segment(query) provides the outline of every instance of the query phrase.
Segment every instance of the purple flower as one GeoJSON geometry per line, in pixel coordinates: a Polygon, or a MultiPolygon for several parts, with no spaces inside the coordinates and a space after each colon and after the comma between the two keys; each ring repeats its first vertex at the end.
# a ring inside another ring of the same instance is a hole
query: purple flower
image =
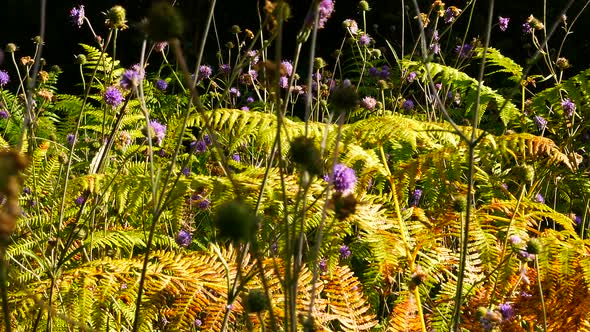
{"type": "Polygon", "coordinates": [[[507,303],[504,303],[499,305],[499,310],[502,315],[503,320],[510,320],[513,316],[514,318],[514,309],[511,305],[507,303]]]}
{"type": "MultiPolygon", "coordinates": [[[[334,167],[334,171],[332,180],[335,190],[341,192],[347,192],[353,190],[356,184],[357,180],[355,171],[351,168],[350,168],[343,164],[338,163],[334,167]]],[[[330,180],[330,177],[327,178],[326,180],[330,180]]]]}
{"type": "Polygon", "coordinates": [[[23,189],[23,193],[26,195],[30,195],[32,193],[32,189],[31,191],[30,187],[26,187],[23,189]]]}
{"type": "Polygon", "coordinates": [[[150,122],[150,126],[154,131],[154,135],[157,139],[157,145],[161,145],[165,137],[166,133],[167,126],[160,123],[154,120],[153,120],[151,121],[150,122]]]}
{"type": "Polygon", "coordinates": [[[142,68],[138,65],[134,65],[131,69],[126,70],[121,78],[120,83],[121,87],[128,90],[136,87],[140,84],[144,77],[144,72],[142,68]]]}
{"type": "Polygon", "coordinates": [[[231,66],[228,64],[221,64],[219,68],[219,71],[224,74],[229,75],[231,72],[231,66]]]}
{"type": "Polygon", "coordinates": [[[375,67],[371,67],[368,72],[371,77],[377,77],[379,74],[379,70],[375,67]]]}
{"type": "Polygon", "coordinates": [[[209,79],[212,74],[212,69],[210,66],[206,65],[201,65],[199,68],[198,78],[201,79],[209,79]]]}
{"type": "Polygon", "coordinates": [[[343,26],[349,30],[352,35],[356,35],[358,31],[358,25],[356,21],[352,19],[347,19],[343,21],[343,26]]]}
{"type": "Polygon", "coordinates": [[[231,159],[237,162],[240,162],[241,160],[240,155],[236,153],[237,154],[232,154],[231,158],[233,158],[231,159]]]}
{"type": "Polygon", "coordinates": [[[383,66],[382,67],[379,76],[383,79],[388,79],[390,75],[389,68],[389,67],[385,65],[383,66]]]}
{"type": "Polygon", "coordinates": [[[410,99],[409,99],[405,101],[402,106],[404,109],[408,111],[413,110],[415,106],[414,102],[410,99]]]}
{"type": "Polygon", "coordinates": [[[193,152],[196,153],[202,153],[206,151],[207,149],[207,145],[205,141],[203,140],[198,140],[200,141],[195,141],[191,142],[190,147],[191,147],[193,152]]]}
{"type": "Polygon", "coordinates": [[[509,237],[509,241],[513,246],[517,246],[523,243],[522,238],[517,235],[513,235],[509,237]]]}
{"type": "Polygon", "coordinates": [[[247,106],[243,106],[239,108],[241,109],[240,110],[244,111],[248,111],[251,109],[247,106]]]}
{"type": "Polygon", "coordinates": [[[258,52],[257,50],[251,50],[247,52],[246,56],[249,58],[250,58],[250,65],[254,65],[254,64],[258,63],[259,59],[258,52]]]}
{"type": "Polygon", "coordinates": [[[344,260],[349,258],[351,256],[351,252],[348,246],[344,245],[342,245],[339,250],[340,254],[340,259],[344,260]]]}
{"type": "Polygon", "coordinates": [[[246,101],[248,104],[253,103],[255,101],[253,97],[252,98],[251,96],[247,98],[246,101]]]}
{"type": "Polygon", "coordinates": [[[194,325],[198,327],[202,325],[202,321],[199,319],[195,319],[194,324],[194,325]]]}
{"type": "Polygon", "coordinates": [[[5,109],[1,109],[3,110],[0,110],[0,119],[8,119],[10,116],[9,112],[5,109]]]}
{"type": "Polygon", "coordinates": [[[533,30],[532,26],[527,22],[526,22],[522,24],[522,32],[525,34],[531,34],[533,30]]]}
{"type": "Polygon", "coordinates": [[[156,42],[154,45],[154,50],[159,53],[162,53],[168,45],[168,43],[164,41],[165,42],[156,42]]]}
{"type": "Polygon", "coordinates": [[[209,135],[208,134],[204,134],[206,135],[203,135],[203,139],[207,146],[209,146],[213,144],[213,143],[209,135]]]}
{"type": "Polygon", "coordinates": [[[160,148],[162,149],[158,150],[158,155],[161,157],[165,157],[167,154],[166,150],[164,148],[160,148]]]}
{"type": "Polygon", "coordinates": [[[10,77],[7,71],[3,70],[0,70],[0,87],[2,87],[6,85],[10,80],[10,77]]]}
{"type": "Polygon", "coordinates": [[[421,199],[422,191],[421,189],[415,189],[411,197],[410,202],[410,206],[414,207],[419,205],[420,199],[421,199]]]}
{"type": "Polygon", "coordinates": [[[84,196],[81,195],[79,196],[75,199],[75,204],[79,206],[83,205],[85,203],[86,199],[84,196]]]}
{"type": "Polygon", "coordinates": [[[79,28],[83,25],[85,17],[85,12],[84,7],[85,6],[81,5],[77,8],[75,7],[71,9],[69,15],[71,20],[73,24],[79,28]]]}
{"type": "Polygon", "coordinates": [[[545,202],[545,200],[543,196],[539,193],[535,196],[535,202],[541,203],[544,204],[545,202]]]}
{"type": "Polygon", "coordinates": [[[458,55],[459,57],[464,59],[467,58],[471,57],[472,53],[473,46],[470,44],[463,44],[465,45],[460,45],[456,46],[455,51],[458,55]]]}
{"type": "Polygon", "coordinates": [[[367,96],[363,98],[361,102],[361,105],[368,110],[373,110],[376,106],[377,101],[376,100],[375,98],[368,96],[367,96]]]}
{"type": "Polygon", "coordinates": [[[281,63],[281,65],[284,69],[286,73],[286,76],[289,77],[293,74],[293,64],[290,62],[292,61],[284,60],[281,63]]]}
{"type": "Polygon", "coordinates": [[[235,87],[231,87],[229,91],[230,95],[234,97],[240,97],[241,95],[240,91],[235,87]]]}
{"type": "Polygon", "coordinates": [[[501,17],[500,15],[499,20],[499,24],[500,30],[504,32],[505,31],[507,30],[510,19],[511,18],[505,17],[501,17]]]}
{"type": "Polygon", "coordinates": [[[160,79],[155,82],[155,86],[158,90],[163,91],[164,91],[168,88],[168,84],[165,80],[161,79],[160,79]]]}
{"type": "Polygon", "coordinates": [[[429,46],[429,50],[434,54],[439,54],[440,52],[440,46],[436,41],[429,46]]]}
{"type": "Polygon", "coordinates": [[[322,258],[319,263],[319,265],[320,271],[324,273],[327,272],[327,262],[325,258],[322,258]]]}
{"type": "Polygon", "coordinates": [[[186,176],[189,176],[190,174],[190,169],[188,167],[184,167],[182,170],[182,174],[186,176]]]}
{"type": "Polygon", "coordinates": [[[284,89],[288,88],[288,84],[289,80],[288,77],[284,76],[281,76],[279,79],[279,86],[284,89]]]}
{"type": "Polygon", "coordinates": [[[444,19],[445,23],[449,24],[455,21],[456,17],[458,17],[461,12],[461,10],[453,6],[449,6],[444,13],[444,19]]]}
{"type": "MultiPolygon", "coordinates": [[[[334,0],[321,0],[319,6],[319,10],[318,29],[323,29],[327,21],[331,16],[334,10],[334,0]]],[[[306,25],[310,26],[313,22],[313,14],[309,14],[305,19],[306,25]]]]}
{"type": "Polygon", "coordinates": [[[582,221],[582,217],[579,215],[575,215],[574,220],[574,221],[576,224],[577,225],[581,225],[582,221]]]}
{"type": "Polygon", "coordinates": [[[561,105],[564,111],[565,116],[569,118],[573,116],[575,112],[576,108],[576,105],[572,102],[570,98],[566,98],[561,101],[561,105]]]}
{"type": "Polygon", "coordinates": [[[121,92],[118,88],[114,86],[109,86],[106,90],[103,96],[106,104],[112,107],[113,108],[115,108],[121,104],[124,100],[124,98],[121,92]]]}
{"type": "Polygon", "coordinates": [[[371,37],[367,34],[362,34],[359,39],[359,43],[364,46],[368,46],[371,42],[372,41],[371,37]]]}
{"type": "Polygon", "coordinates": [[[417,75],[416,72],[412,72],[410,73],[409,73],[407,77],[407,81],[411,83],[412,82],[416,79],[417,75]]]}
{"type": "Polygon", "coordinates": [[[71,133],[69,133],[68,135],[67,133],[66,139],[69,145],[73,145],[75,141],[75,135],[71,133]]]}
{"type": "Polygon", "coordinates": [[[180,246],[186,248],[192,243],[192,234],[189,232],[185,230],[180,230],[178,234],[175,238],[175,242],[180,246]]]}
{"type": "Polygon", "coordinates": [[[540,132],[543,132],[547,127],[547,120],[540,116],[535,116],[533,119],[535,124],[540,132]]]}
{"type": "Polygon", "coordinates": [[[203,198],[198,204],[198,207],[203,210],[205,210],[210,207],[210,202],[207,198],[203,198]]]}

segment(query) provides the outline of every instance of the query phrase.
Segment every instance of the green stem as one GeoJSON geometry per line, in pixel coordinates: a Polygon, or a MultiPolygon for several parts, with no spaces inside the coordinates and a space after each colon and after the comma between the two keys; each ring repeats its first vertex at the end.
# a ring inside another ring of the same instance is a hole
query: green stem
{"type": "Polygon", "coordinates": [[[540,269],[537,255],[535,255],[535,266],[537,270],[537,280],[540,294],[540,298],[542,307],[543,319],[543,331],[547,332],[547,318],[546,307],[544,299],[543,290],[541,282],[540,269]]]}

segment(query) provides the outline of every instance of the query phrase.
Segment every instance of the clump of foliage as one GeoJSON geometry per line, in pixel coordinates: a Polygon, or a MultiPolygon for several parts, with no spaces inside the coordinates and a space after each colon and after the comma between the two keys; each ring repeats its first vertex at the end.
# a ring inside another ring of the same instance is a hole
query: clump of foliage
{"type": "MultiPolygon", "coordinates": [[[[521,26],[505,17],[495,18],[491,1],[487,34],[479,39],[452,27],[474,14],[475,1],[459,9],[436,0],[427,8],[408,7],[406,27],[416,36],[412,48],[375,39],[366,32],[371,2],[359,1],[360,23],[351,18],[344,21],[342,46],[330,61],[316,55],[317,37],[332,16],[336,0],[314,1],[306,17],[291,17],[289,3],[269,0],[259,8],[261,20],[259,29],[233,26],[229,35],[209,34],[214,3],[203,33],[198,57],[193,63],[184,56],[183,32],[182,15],[171,5],[158,3],[140,25],[146,34],[137,63],[126,67],[117,59],[118,35],[129,32],[125,9],[119,5],[108,10],[102,39],[90,23],[99,16],[75,6],[68,15],[75,27],[88,28],[93,42],[80,44],[81,53],[76,57],[80,74],[79,93],[61,94],[56,86],[63,71],[42,61],[43,37],[35,38],[35,55],[22,54],[14,44],[8,45],[0,77],[0,282],[5,330],[156,331],[234,331],[249,330],[294,331],[404,331],[457,330],[480,331],[585,330],[590,324],[586,306],[590,282],[588,227],[590,184],[587,145],[589,134],[587,101],[589,69],[563,77],[572,69],[560,50],[551,52],[553,28],[531,15],[521,26]],[[536,59],[546,67],[523,67],[491,46],[497,33],[521,28],[537,49],[536,59]],[[294,54],[281,55],[283,25],[287,19],[301,21],[294,54]],[[220,46],[216,63],[202,57],[213,37],[220,46]],[[302,56],[312,60],[307,68],[299,68],[302,56]]],[[[556,24],[570,36],[575,20],[564,17],[556,24]]]]}

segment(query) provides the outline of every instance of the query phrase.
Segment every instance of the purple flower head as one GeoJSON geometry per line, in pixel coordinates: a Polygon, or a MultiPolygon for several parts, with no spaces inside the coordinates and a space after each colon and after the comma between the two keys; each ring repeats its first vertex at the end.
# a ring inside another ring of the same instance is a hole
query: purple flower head
{"type": "Polygon", "coordinates": [[[75,199],[75,204],[79,206],[83,205],[85,203],[86,199],[87,198],[81,195],[79,196],[75,199]]]}
{"type": "Polygon", "coordinates": [[[351,256],[351,252],[349,247],[345,245],[342,245],[339,250],[340,254],[340,259],[344,260],[349,258],[351,256]]]}
{"type": "Polygon", "coordinates": [[[0,87],[2,87],[6,85],[10,80],[10,77],[7,71],[3,70],[0,70],[0,87]]]}
{"type": "Polygon", "coordinates": [[[213,143],[209,135],[208,134],[204,134],[206,135],[203,135],[203,139],[207,146],[209,146],[213,144],[213,143]]]}
{"type": "Polygon", "coordinates": [[[389,68],[387,65],[383,65],[385,66],[382,66],[379,76],[380,76],[380,78],[385,80],[389,78],[390,75],[389,68]]]}
{"type": "Polygon", "coordinates": [[[543,132],[547,127],[547,120],[540,116],[535,116],[533,119],[535,124],[537,127],[539,132],[543,132]]]}
{"type": "Polygon", "coordinates": [[[500,15],[499,20],[499,24],[500,30],[504,32],[505,31],[507,30],[510,19],[511,18],[505,17],[501,17],[500,15]]]}
{"type": "Polygon", "coordinates": [[[233,153],[231,157],[232,159],[233,160],[237,162],[240,162],[241,160],[240,155],[236,153],[234,155],[233,153]]]}
{"type": "Polygon", "coordinates": [[[73,145],[75,141],[75,135],[71,133],[69,133],[68,135],[67,133],[66,139],[69,145],[73,145]]]}
{"type": "Polygon", "coordinates": [[[163,148],[162,148],[158,150],[157,154],[161,157],[165,157],[167,154],[166,150],[163,148]]]}
{"type": "Polygon", "coordinates": [[[379,70],[375,67],[371,67],[368,72],[371,77],[375,77],[379,76],[379,70]]]}
{"type": "Polygon", "coordinates": [[[368,110],[373,110],[376,106],[377,101],[376,100],[375,98],[368,96],[367,96],[363,98],[361,102],[361,105],[368,110]]]}
{"type": "Polygon", "coordinates": [[[250,65],[255,65],[259,60],[258,51],[256,50],[251,50],[246,53],[246,55],[249,59],[250,57],[250,65]]]}
{"type": "Polygon", "coordinates": [[[9,112],[5,109],[1,109],[0,112],[0,119],[8,119],[10,116],[9,112]]]}
{"type": "Polygon", "coordinates": [[[209,79],[212,74],[212,69],[210,66],[206,65],[201,65],[199,68],[198,78],[201,80],[204,79],[209,79]]]}
{"type": "Polygon", "coordinates": [[[165,80],[161,79],[160,79],[155,82],[155,86],[158,90],[163,91],[164,91],[168,88],[168,84],[165,80]]]}
{"type": "Polygon", "coordinates": [[[71,20],[73,24],[79,28],[83,25],[85,17],[85,12],[84,7],[85,6],[81,5],[77,8],[75,7],[71,9],[69,15],[71,20]]]}
{"type": "Polygon", "coordinates": [[[166,133],[167,126],[160,123],[154,120],[153,120],[151,121],[150,122],[150,127],[154,130],[154,134],[157,139],[157,145],[161,145],[165,137],[166,133]]]}
{"type": "Polygon", "coordinates": [[[566,98],[561,101],[561,105],[564,111],[565,116],[569,118],[573,116],[575,112],[576,108],[576,105],[572,102],[570,98],[566,98]]]}
{"type": "Polygon", "coordinates": [[[439,40],[440,39],[438,30],[432,30],[431,35],[432,41],[434,42],[438,42],[439,40]]]}
{"type": "Polygon", "coordinates": [[[436,83],[435,86],[436,90],[441,90],[442,88],[442,83],[436,83]]]}
{"type": "Polygon", "coordinates": [[[126,70],[121,78],[120,83],[121,87],[128,90],[139,86],[144,77],[144,70],[139,65],[135,65],[130,69],[126,70]]]}
{"type": "Polygon", "coordinates": [[[181,172],[183,172],[181,173],[185,176],[189,176],[190,174],[190,169],[188,167],[184,167],[181,172]]]}
{"type": "Polygon", "coordinates": [[[124,98],[120,90],[115,86],[111,86],[106,89],[106,90],[103,96],[104,98],[105,103],[113,108],[115,108],[121,104],[124,100],[124,98]]]}
{"type": "Polygon", "coordinates": [[[531,34],[533,30],[532,26],[527,22],[526,22],[522,24],[522,32],[525,34],[531,34]]]}
{"type": "Polygon", "coordinates": [[[246,101],[248,104],[252,103],[256,100],[254,98],[250,96],[250,97],[247,98],[246,101]]]}
{"type": "Polygon", "coordinates": [[[219,68],[219,71],[224,74],[227,75],[231,74],[231,66],[228,64],[221,64],[219,68]]]}
{"type": "Polygon", "coordinates": [[[410,73],[409,73],[407,77],[407,81],[411,83],[412,82],[416,79],[417,75],[416,72],[412,72],[410,73]]]}
{"type": "Polygon", "coordinates": [[[324,273],[327,272],[327,262],[325,258],[322,258],[319,263],[319,265],[320,271],[324,273]]]}
{"type": "Polygon", "coordinates": [[[517,235],[513,235],[509,237],[509,241],[513,246],[517,246],[523,243],[522,238],[517,235]]]}
{"type": "MultiPolygon", "coordinates": [[[[341,192],[348,192],[353,190],[356,184],[357,180],[355,171],[351,168],[350,168],[343,164],[338,163],[334,167],[334,171],[332,180],[335,190],[341,192]]],[[[330,179],[328,176],[328,180],[330,179]]]]}
{"type": "Polygon", "coordinates": [[[198,203],[198,207],[203,210],[204,210],[208,209],[210,205],[210,201],[206,198],[204,198],[198,203]]]}
{"type": "Polygon", "coordinates": [[[471,57],[472,55],[473,46],[470,44],[463,44],[465,45],[460,45],[456,46],[455,51],[458,55],[459,57],[464,59],[467,58],[471,57]]]}
{"type": "Polygon", "coordinates": [[[202,325],[202,321],[201,320],[197,318],[196,320],[195,318],[194,325],[198,327],[202,325]]]}
{"type": "Polygon", "coordinates": [[[281,65],[284,69],[286,73],[286,76],[290,77],[293,73],[293,66],[292,62],[287,60],[283,60],[281,63],[281,65]]]}
{"type": "Polygon", "coordinates": [[[180,246],[186,248],[192,243],[192,234],[189,232],[185,230],[180,230],[178,234],[175,238],[175,242],[180,246]]]}
{"type": "Polygon", "coordinates": [[[513,316],[514,318],[514,309],[511,305],[507,303],[504,303],[499,305],[499,310],[502,315],[502,319],[505,320],[510,320],[513,316]]]}
{"type": "Polygon", "coordinates": [[[164,41],[163,42],[159,42],[155,43],[154,48],[155,51],[159,53],[162,53],[168,45],[168,43],[164,41]]]}
{"type": "Polygon", "coordinates": [[[583,221],[581,216],[579,215],[575,215],[574,220],[574,221],[576,224],[577,225],[581,225],[582,221],[583,221]]]}
{"type": "MultiPolygon", "coordinates": [[[[319,7],[318,29],[323,29],[327,21],[331,16],[334,10],[334,0],[321,0],[319,7]]],[[[311,26],[313,24],[313,20],[314,16],[311,13],[306,17],[305,22],[307,26],[311,26]]]]}
{"type": "Polygon", "coordinates": [[[240,110],[244,111],[248,111],[251,109],[247,106],[243,106],[239,108],[241,109],[240,110]]]}
{"type": "Polygon", "coordinates": [[[434,54],[439,54],[440,52],[440,46],[436,41],[429,46],[429,50],[434,54]]]}
{"type": "Polygon", "coordinates": [[[191,142],[190,146],[194,154],[195,153],[202,153],[206,151],[207,149],[207,145],[205,141],[203,140],[198,140],[200,141],[195,141],[191,142]]]}
{"type": "Polygon", "coordinates": [[[405,110],[410,111],[414,109],[415,105],[415,104],[411,99],[407,99],[403,104],[402,106],[405,110]]]}
{"type": "Polygon", "coordinates": [[[362,34],[359,38],[359,43],[364,46],[368,46],[371,42],[372,41],[371,37],[367,34],[362,34]]]}
{"type": "Polygon", "coordinates": [[[356,35],[358,32],[358,25],[356,21],[352,19],[347,19],[343,21],[343,26],[349,30],[352,35],[356,35]]]}
{"type": "Polygon", "coordinates": [[[289,80],[288,77],[284,76],[281,76],[279,79],[279,86],[284,89],[288,88],[288,84],[289,80]]]}
{"type": "Polygon", "coordinates": [[[229,91],[230,95],[234,97],[240,97],[241,95],[240,91],[235,87],[231,87],[229,91]]]}
{"type": "Polygon", "coordinates": [[[316,72],[312,74],[312,79],[314,82],[317,81],[321,81],[322,77],[321,73],[317,72],[316,72]]]}
{"type": "Polygon", "coordinates": [[[32,194],[32,189],[31,191],[30,187],[26,187],[23,189],[23,193],[26,195],[28,195],[32,194]]]}
{"type": "Polygon", "coordinates": [[[410,206],[414,207],[419,205],[420,199],[421,199],[422,191],[421,189],[415,189],[410,199],[410,206]]]}
{"type": "Polygon", "coordinates": [[[539,193],[535,196],[535,202],[541,203],[544,204],[545,202],[545,200],[543,196],[539,193]]]}
{"type": "Polygon", "coordinates": [[[251,78],[252,81],[255,81],[257,79],[258,75],[257,71],[253,69],[249,69],[251,70],[248,70],[248,74],[251,78]]]}
{"type": "Polygon", "coordinates": [[[461,10],[454,6],[449,6],[444,13],[444,22],[448,24],[454,22],[461,12],[461,10]]]}

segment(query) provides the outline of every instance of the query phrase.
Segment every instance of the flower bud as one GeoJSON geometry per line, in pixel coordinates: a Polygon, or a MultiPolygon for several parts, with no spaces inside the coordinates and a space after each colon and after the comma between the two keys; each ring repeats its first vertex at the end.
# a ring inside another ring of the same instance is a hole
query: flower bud
{"type": "Polygon", "coordinates": [[[360,1],[358,5],[359,10],[364,11],[369,11],[371,9],[367,1],[360,1]]]}
{"type": "Polygon", "coordinates": [[[17,46],[13,43],[8,43],[5,49],[6,52],[9,53],[13,53],[17,50],[17,46]]]}
{"type": "Polygon", "coordinates": [[[107,11],[105,15],[106,19],[105,23],[108,28],[113,29],[126,29],[127,27],[126,22],[127,24],[126,17],[126,10],[122,6],[116,5],[107,11]]]}
{"type": "Polygon", "coordinates": [[[232,33],[235,34],[239,34],[241,32],[241,28],[237,25],[232,25],[231,30],[232,33]]]}
{"type": "Polygon", "coordinates": [[[78,54],[80,55],[76,56],[76,62],[81,65],[83,65],[87,63],[87,59],[85,55],[83,54],[78,54]]]}
{"type": "Polygon", "coordinates": [[[318,70],[325,67],[327,65],[325,61],[320,57],[316,57],[314,60],[314,69],[318,70]]]}
{"type": "Polygon", "coordinates": [[[560,70],[564,70],[570,67],[570,63],[569,62],[566,58],[562,57],[561,57],[556,60],[556,65],[560,70]]]}

